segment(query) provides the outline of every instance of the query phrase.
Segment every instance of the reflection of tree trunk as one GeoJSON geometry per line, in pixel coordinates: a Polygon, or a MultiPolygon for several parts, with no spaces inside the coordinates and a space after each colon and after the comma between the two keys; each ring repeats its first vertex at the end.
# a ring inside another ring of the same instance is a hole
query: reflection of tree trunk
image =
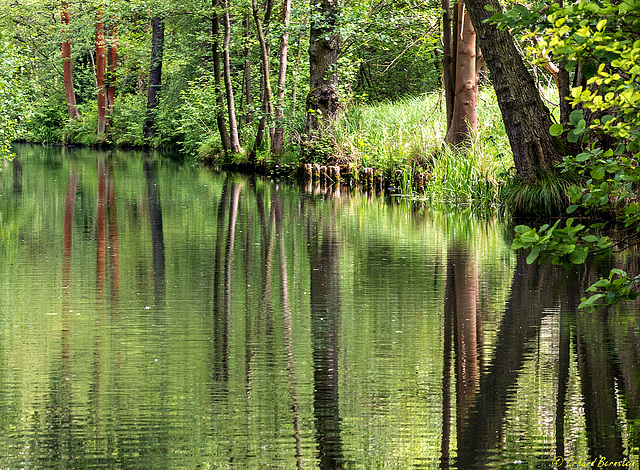
{"type": "Polygon", "coordinates": [[[570,338],[569,323],[566,315],[561,313],[560,318],[558,348],[558,371],[557,388],[555,420],[556,444],[556,456],[565,456],[564,441],[564,428],[565,406],[566,401],[569,377],[570,359],[570,338]]]}
{"type": "Polygon", "coordinates": [[[13,166],[13,171],[12,190],[14,195],[21,195],[23,187],[22,181],[23,171],[23,164],[18,158],[14,158],[12,162],[13,166]]]}
{"type": "Polygon", "coordinates": [[[480,379],[473,408],[469,410],[464,428],[459,431],[457,467],[467,469],[485,467],[491,451],[496,447],[501,432],[509,401],[514,393],[518,377],[526,356],[532,351],[531,339],[537,335],[546,308],[553,306],[557,296],[555,287],[562,285],[561,281],[566,279],[566,273],[560,268],[549,264],[537,265],[527,265],[524,256],[520,254],[515,272],[510,296],[496,340],[494,360],[480,379]]]}
{"type": "Polygon", "coordinates": [[[97,296],[96,301],[97,304],[96,333],[94,356],[94,374],[92,386],[93,402],[95,414],[95,422],[99,434],[101,412],[102,340],[104,316],[106,264],[107,234],[107,170],[104,160],[98,159],[98,185],[97,220],[96,243],[96,292],[97,296]]]}
{"type": "Polygon", "coordinates": [[[96,272],[98,300],[103,301],[105,282],[105,274],[107,235],[106,202],[107,198],[106,177],[106,169],[104,161],[98,160],[98,182],[97,221],[96,244],[96,272]]]}
{"type": "Polygon", "coordinates": [[[310,260],[311,327],[314,370],[314,410],[317,446],[321,469],[341,469],[343,461],[340,425],[339,402],[338,360],[339,298],[339,285],[338,242],[331,230],[326,230],[320,235],[317,230],[311,233],[309,242],[310,260]]]}
{"type": "MultiPolygon", "coordinates": [[[[622,385],[626,406],[627,413],[626,418],[628,423],[638,423],[640,419],[640,375],[637,370],[640,359],[640,335],[637,328],[639,311],[630,309],[620,320],[627,324],[625,329],[621,323],[617,322],[613,335],[614,347],[617,352],[616,362],[620,368],[617,378],[622,385]]],[[[633,449],[640,447],[640,436],[637,425],[628,432],[629,441],[627,448],[633,449]]]]}
{"type": "Polygon", "coordinates": [[[287,262],[285,250],[284,223],[284,210],[282,197],[278,195],[274,195],[274,200],[276,219],[276,228],[279,245],[279,255],[281,278],[281,291],[283,310],[284,339],[287,357],[287,369],[289,381],[291,398],[291,408],[293,413],[296,465],[298,469],[304,468],[302,457],[302,447],[301,426],[300,409],[297,388],[297,378],[293,348],[293,327],[292,314],[289,303],[289,293],[287,267],[287,262]]]}
{"type": "Polygon", "coordinates": [[[611,354],[612,348],[610,333],[606,316],[602,315],[590,315],[578,314],[576,318],[576,335],[575,339],[578,356],[578,368],[581,380],[588,443],[592,459],[603,455],[610,462],[623,461],[623,448],[620,424],[618,420],[618,416],[616,392],[617,386],[613,370],[615,359],[611,354]]]}
{"type": "Polygon", "coordinates": [[[115,184],[112,171],[108,169],[108,192],[107,203],[108,213],[109,235],[109,241],[111,265],[111,297],[116,305],[119,301],[119,240],[115,190],[115,184]]]}
{"type": "Polygon", "coordinates": [[[451,416],[451,359],[453,352],[453,320],[456,314],[455,309],[454,267],[452,262],[448,262],[447,267],[444,308],[443,331],[443,375],[442,388],[443,392],[442,423],[441,458],[439,467],[445,469],[450,467],[450,454],[451,416]]]}
{"type": "Polygon", "coordinates": [[[228,178],[224,183],[218,207],[217,218],[217,222],[216,243],[214,256],[213,317],[213,342],[214,352],[213,363],[214,367],[213,374],[213,380],[216,382],[227,382],[228,378],[228,358],[226,354],[228,341],[226,322],[226,317],[224,310],[221,306],[220,293],[223,292],[222,266],[225,222],[225,217],[229,200],[229,183],[228,178]]]}
{"type": "Polygon", "coordinates": [[[454,244],[452,248],[454,271],[456,314],[455,319],[456,379],[458,433],[462,429],[464,420],[473,402],[478,382],[478,362],[477,313],[476,308],[479,289],[477,266],[471,253],[454,244]]]}
{"type": "Polygon", "coordinates": [[[58,389],[59,396],[53,399],[58,409],[51,411],[60,413],[55,422],[64,431],[67,435],[63,437],[63,433],[57,434],[60,441],[56,443],[60,451],[64,448],[71,454],[73,414],[72,404],[73,386],[73,375],[71,371],[71,272],[73,218],[77,187],[77,179],[75,174],[70,170],[68,181],[65,203],[62,268],[62,291],[61,295],[62,303],[61,357],[61,371],[59,385],[52,387],[52,392],[58,389]]]}
{"type": "Polygon", "coordinates": [[[157,185],[158,183],[157,162],[144,159],[143,166],[147,185],[152,243],[152,252],[153,274],[155,300],[157,306],[164,302],[165,292],[165,262],[163,232],[163,223],[161,202],[159,198],[157,185]]]}

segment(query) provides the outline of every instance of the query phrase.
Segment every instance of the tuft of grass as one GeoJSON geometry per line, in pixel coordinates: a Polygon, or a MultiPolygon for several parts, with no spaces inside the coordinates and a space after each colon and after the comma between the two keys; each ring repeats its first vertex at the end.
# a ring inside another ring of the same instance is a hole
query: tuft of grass
{"type": "Polygon", "coordinates": [[[502,189],[500,197],[516,217],[544,217],[560,215],[564,213],[570,202],[568,194],[568,187],[575,183],[552,173],[541,174],[537,183],[525,183],[514,176],[509,178],[507,183],[502,189]]]}

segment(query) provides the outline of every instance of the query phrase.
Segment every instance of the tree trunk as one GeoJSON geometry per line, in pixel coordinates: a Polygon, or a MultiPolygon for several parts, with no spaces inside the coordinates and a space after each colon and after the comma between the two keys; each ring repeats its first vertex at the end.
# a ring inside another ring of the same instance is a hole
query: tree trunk
{"type": "Polygon", "coordinates": [[[63,1],[62,4],[61,21],[63,25],[63,36],[62,51],[63,71],[64,83],[66,99],[68,110],[69,119],[79,119],[79,113],[77,108],[75,91],[73,79],[71,56],[71,46],[69,36],[69,29],[70,19],[67,1],[63,1]]]}
{"type": "Polygon", "coordinates": [[[111,30],[110,41],[107,50],[107,72],[105,80],[107,103],[107,114],[111,114],[115,100],[116,82],[116,71],[118,63],[118,58],[117,45],[118,41],[117,34],[117,26],[115,23],[115,18],[113,18],[113,24],[111,30]]]}
{"type": "Polygon", "coordinates": [[[454,57],[453,51],[455,50],[453,41],[455,41],[456,35],[451,35],[451,9],[449,0],[443,0],[441,2],[443,11],[442,26],[443,50],[443,86],[445,95],[446,115],[447,131],[450,127],[453,114],[454,95],[455,95],[454,57]]]}
{"type": "Polygon", "coordinates": [[[225,105],[222,90],[222,76],[220,60],[220,56],[218,48],[219,40],[219,19],[214,10],[219,6],[219,0],[212,0],[212,5],[214,12],[212,19],[212,50],[214,70],[214,84],[216,96],[216,121],[221,140],[222,147],[226,155],[231,147],[231,143],[224,116],[225,105]]]}
{"type": "Polygon", "coordinates": [[[275,120],[275,127],[271,141],[271,153],[275,156],[281,156],[284,152],[284,121],[285,91],[289,37],[288,29],[290,24],[291,6],[291,0],[283,0],[282,9],[282,22],[283,32],[281,37],[280,52],[280,59],[276,97],[275,120]]]}
{"type": "Polygon", "coordinates": [[[309,11],[305,16],[302,25],[304,27],[299,29],[297,40],[297,52],[296,59],[294,64],[292,80],[292,107],[291,105],[292,112],[295,112],[297,101],[297,90],[298,82],[299,70],[301,59],[301,55],[302,49],[301,45],[302,35],[302,31],[306,28],[308,21],[309,15],[309,11]]]}
{"type": "Polygon", "coordinates": [[[458,11],[456,28],[457,46],[455,65],[455,84],[452,114],[445,140],[454,146],[471,140],[477,128],[478,75],[476,71],[476,35],[470,20],[468,12],[465,12],[465,3],[458,3],[457,7],[458,11]]]}
{"type": "MultiPolygon", "coordinates": [[[[258,40],[261,48],[261,75],[263,110],[263,115],[259,122],[251,156],[254,160],[257,151],[262,144],[266,127],[267,119],[273,115],[273,99],[270,81],[270,61],[269,57],[270,53],[269,49],[259,16],[258,8],[256,0],[252,0],[252,10],[254,19],[256,24],[258,40]]],[[[267,15],[271,10],[272,0],[267,1],[267,10],[264,17],[268,19],[267,15]]]]}
{"type": "Polygon", "coordinates": [[[155,16],[152,21],[152,43],[149,80],[147,108],[147,113],[143,130],[143,137],[146,142],[155,132],[155,116],[161,90],[162,68],[164,41],[164,19],[160,16],[155,16]]]}
{"type": "Polygon", "coordinates": [[[549,111],[542,101],[533,78],[527,69],[514,43],[514,39],[508,31],[500,30],[493,24],[485,21],[493,14],[484,9],[488,4],[496,11],[502,10],[498,0],[466,0],[467,7],[489,70],[514,157],[514,163],[520,178],[526,182],[535,182],[539,180],[539,173],[553,171],[554,165],[560,161],[567,150],[566,142],[559,138],[550,135],[549,129],[552,124],[549,111]]]}
{"type": "Polygon", "coordinates": [[[307,130],[310,136],[320,131],[321,127],[328,127],[337,119],[339,107],[338,94],[338,87],[337,64],[339,49],[339,33],[336,25],[337,21],[338,0],[321,0],[313,8],[311,21],[310,32],[309,59],[310,63],[310,89],[306,102],[307,111],[306,120],[307,130]]]}
{"type": "Polygon", "coordinates": [[[243,89],[245,109],[245,121],[248,125],[253,121],[252,98],[251,62],[250,33],[250,16],[247,14],[243,22],[244,30],[245,50],[244,48],[245,64],[243,76],[243,89]]]}
{"type": "Polygon", "coordinates": [[[103,135],[106,129],[106,93],[104,81],[106,66],[105,39],[104,32],[104,23],[102,17],[102,11],[99,11],[95,27],[96,64],[96,77],[98,117],[97,130],[98,136],[103,135]]]}
{"type": "Polygon", "coordinates": [[[231,35],[231,27],[229,11],[229,3],[228,0],[224,2],[224,12],[223,16],[224,20],[223,58],[224,64],[224,78],[229,118],[230,144],[230,149],[232,153],[240,153],[242,150],[239,141],[233,91],[231,79],[230,60],[229,48],[231,35]]]}

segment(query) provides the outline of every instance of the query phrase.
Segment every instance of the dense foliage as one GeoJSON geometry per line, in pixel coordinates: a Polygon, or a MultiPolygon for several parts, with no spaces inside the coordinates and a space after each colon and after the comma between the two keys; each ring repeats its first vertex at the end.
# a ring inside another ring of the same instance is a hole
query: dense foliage
{"type": "MultiPolygon", "coordinates": [[[[575,70],[574,84],[567,99],[572,107],[567,124],[557,123],[551,126],[551,133],[558,135],[566,134],[567,140],[574,145],[575,154],[566,157],[563,166],[563,174],[577,176],[579,183],[568,188],[571,204],[567,209],[568,213],[580,212],[605,219],[616,218],[625,228],[616,244],[620,248],[635,242],[640,228],[640,212],[637,197],[640,174],[638,163],[640,156],[640,2],[627,0],[620,2],[582,2],[565,6],[553,4],[542,17],[522,8],[494,17],[507,25],[523,27],[523,18],[527,33],[524,38],[536,38],[529,50],[537,62],[549,62],[549,51],[553,51],[553,59],[563,64],[566,70],[575,70]]],[[[561,229],[558,221],[553,226],[545,225],[537,229],[522,225],[516,228],[515,249],[532,248],[527,261],[532,262],[540,255],[550,256],[554,263],[569,265],[585,263],[588,253],[606,251],[614,243],[601,232],[606,223],[599,221],[587,227],[581,223],[574,226],[571,217],[561,229]]],[[[633,276],[619,269],[613,269],[608,277],[600,279],[588,290],[595,293],[583,299],[582,307],[609,306],[620,300],[636,298],[640,282],[640,274],[633,276]]]]}

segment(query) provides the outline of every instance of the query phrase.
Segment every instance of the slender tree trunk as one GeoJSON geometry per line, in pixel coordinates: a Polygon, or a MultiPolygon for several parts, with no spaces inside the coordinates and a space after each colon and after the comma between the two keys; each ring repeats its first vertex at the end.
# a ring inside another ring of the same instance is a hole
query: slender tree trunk
{"type": "MultiPolygon", "coordinates": [[[[263,108],[263,115],[259,122],[253,149],[250,157],[254,160],[257,151],[262,144],[266,127],[267,120],[273,115],[273,99],[270,81],[270,49],[267,43],[266,38],[259,15],[257,0],[252,0],[252,9],[253,15],[256,25],[258,39],[261,50],[261,81],[262,87],[261,92],[263,108]]],[[[267,10],[264,17],[268,20],[272,6],[272,0],[267,1],[267,10]]]]}
{"type": "Polygon", "coordinates": [[[455,80],[453,61],[454,61],[454,46],[452,41],[456,38],[455,34],[452,39],[451,28],[451,9],[449,0],[443,0],[441,1],[443,11],[442,26],[443,50],[443,86],[445,94],[446,114],[447,130],[450,128],[453,111],[454,98],[455,80]]]}
{"type": "Polygon", "coordinates": [[[249,45],[250,31],[250,16],[247,14],[243,22],[244,30],[245,47],[244,51],[245,59],[245,64],[243,78],[243,89],[245,108],[245,121],[248,125],[253,121],[252,98],[251,62],[251,49],[249,45]]]}
{"type": "Polygon", "coordinates": [[[307,111],[306,120],[307,131],[312,136],[322,129],[320,127],[328,127],[337,119],[339,107],[337,65],[339,50],[339,36],[337,25],[338,0],[321,0],[313,7],[310,31],[309,60],[310,64],[310,89],[306,102],[307,111]]]}
{"type": "Polygon", "coordinates": [[[242,150],[239,141],[233,90],[231,81],[230,58],[229,48],[231,36],[231,27],[229,11],[229,2],[226,0],[224,3],[224,15],[223,13],[224,25],[223,54],[224,68],[224,78],[229,118],[230,144],[230,149],[232,153],[240,153],[242,150]]]}
{"type": "Polygon", "coordinates": [[[158,105],[162,79],[162,68],[164,41],[164,19],[160,16],[156,16],[152,21],[152,43],[148,93],[147,110],[147,114],[143,130],[143,136],[146,142],[155,132],[155,120],[156,109],[158,105]]]}
{"type": "Polygon", "coordinates": [[[219,5],[219,0],[212,0],[212,5],[214,12],[212,19],[212,50],[214,70],[214,84],[216,96],[216,120],[218,129],[221,139],[223,149],[226,155],[231,147],[231,143],[224,116],[225,105],[222,90],[222,76],[219,49],[219,18],[215,11],[219,5]]]}
{"type": "Polygon", "coordinates": [[[533,78],[527,69],[514,43],[514,39],[508,31],[498,29],[493,23],[485,22],[493,13],[484,9],[488,4],[496,11],[502,11],[498,0],[466,0],[466,4],[482,50],[489,69],[503,119],[514,157],[514,163],[520,178],[526,182],[538,182],[540,171],[553,171],[554,165],[561,161],[562,155],[567,153],[567,144],[560,138],[549,135],[551,123],[550,113],[542,101],[533,78]]]}
{"type": "Polygon", "coordinates": [[[106,94],[104,78],[106,67],[105,38],[104,31],[103,13],[100,9],[95,26],[96,65],[96,76],[97,98],[98,114],[97,135],[103,135],[106,129],[106,94]]]}
{"type": "Polygon", "coordinates": [[[296,107],[297,99],[297,91],[299,70],[301,59],[302,46],[301,48],[302,33],[303,29],[305,29],[307,25],[309,16],[309,12],[307,12],[304,19],[302,24],[304,28],[300,28],[298,35],[297,42],[297,52],[296,59],[294,64],[292,82],[292,111],[295,111],[296,107]]]}
{"type": "Polygon", "coordinates": [[[291,0],[283,0],[282,9],[282,21],[283,33],[281,37],[280,52],[280,59],[277,88],[276,96],[275,119],[275,127],[271,141],[271,154],[278,157],[284,153],[284,123],[285,89],[289,36],[288,28],[289,28],[291,12],[291,0]]]}
{"type": "Polygon", "coordinates": [[[71,56],[71,46],[69,36],[69,29],[70,19],[67,1],[63,1],[62,4],[61,21],[63,25],[63,36],[62,51],[63,71],[64,83],[66,99],[68,110],[69,119],[79,119],[79,113],[77,108],[75,91],[73,79],[71,56]]]}
{"type": "Polygon", "coordinates": [[[464,3],[458,3],[457,28],[456,26],[457,47],[455,65],[455,80],[454,99],[451,119],[447,132],[446,141],[453,145],[457,145],[472,139],[477,127],[478,75],[476,71],[476,35],[464,3]]]}
{"type": "Polygon", "coordinates": [[[117,30],[117,26],[115,23],[115,18],[113,18],[113,24],[111,28],[110,41],[107,50],[107,73],[105,80],[107,103],[107,114],[111,114],[115,102],[116,80],[116,71],[118,63],[118,54],[117,47],[118,41],[117,30]]]}

